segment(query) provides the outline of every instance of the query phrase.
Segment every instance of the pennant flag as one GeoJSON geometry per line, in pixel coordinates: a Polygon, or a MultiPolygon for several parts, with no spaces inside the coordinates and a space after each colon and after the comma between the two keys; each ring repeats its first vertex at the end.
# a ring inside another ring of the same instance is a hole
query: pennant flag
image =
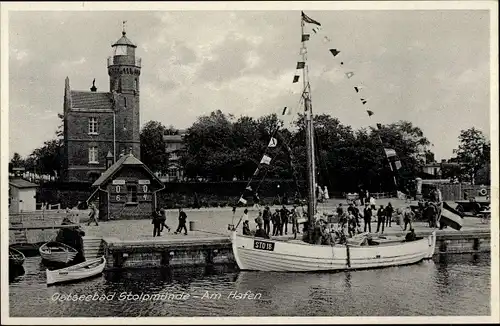
{"type": "Polygon", "coordinates": [[[329,49],[329,50],[332,54],[335,58],[336,56],[341,52],[336,49],[329,49]]]}
{"type": "Polygon", "coordinates": [[[243,204],[247,204],[247,201],[242,197],[240,197],[239,202],[241,202],[243,204]]]}
{"type": "Polygon", "coordinates": [[[304,69],[305,65],[305,62],[297,62],[296,70],[297,69],[304,69]]]}
{"type": "Polygon", "coordinates": [[[363,105],[367,103],[368,102],[364,99],[362,98],[360,99],[363,105]]]}
{"type": "Polygon", "coordinates": [[[396,170],[399,170],[402,166],[400,161],[398,160],[396,161],[395,162],[395,166],[396,170]]]}
{"type": "Polygon", "coordinates": [[[382,129],[382,125],[379,123],[377,123],[377,127],[379,130],[382,129]]]}
{"type": "Polygon", "coordinates": [[[269,165],[271,161],[271,158],[269,156],[265,155],[264,155],[261,160],[260,163],[269,165]]]}
{"type": "Polygon", "coordinates": [[[302,17],[302,19],[304,22],[314,24],[318,26],[322,26],[321,25],[318,21],[314,20],[308,16],[302,11],[301,13],[302,17]]]}
{"type": "Polygon", "coordinates": [[[316,27],[312,29],[315,34],[319,32],[320,28],[316,28],[316,27]]]}
{"type": "Polygon", "coordinates": [[[309,40],[310,38],[310,34],[303,34],[302,37],[301,42],[304,42],[309,40]]]}
{"type": "Polygon", "coordinates": [[[268,145],[268,147],[273,148],[277,146],[277,139],[273,137],[271,137],[271,139],[268,145]]]}
{"type": "Polygon", "coordinates": [[[354,88],[357,94],[358,92],[359,94],[360,88],[360,87],[355,86],[354,88]]]}
{"type": "Polygon", "coordinates": [[[374,115],[374,112],[370,110],[367,110],[368,115],[370,116],[374,115]]]}
{"type": "Polygon", "coordinates": [[[347,78],[350,78],[355,75],[354,74],[353,72],[347,72],[346,74],[347,78]]]}
{"type": "Polygon", "coordinates": [[[259,168],[256,168],[255,172],[254,172],[253,176],[256,176],[259,172],[259,168]]]}
{"type": "Polygon", "coordinates": [[[392,149],[384,148],[385,153],[388,158],[391,157],[396,156],[396,153],[394,149],[392,149]]]}
{"type": "Polygon", "coordinates": [[[300,76],[299,75],[295,75],[293,79],[293,83],[297,83],[299,80],[300,76]]]}
{"type": "Polygon", "coordinates": [[[252,190],[251,186],[247,186],[245,189],[249,191],[253,191],[252,190]]]}
{"type": "Polygon", "coordinates": [[[289,108],[285,107],[284,108],[282,112],[282,115],[289,115],[291,114],[291,110],[289,108]]]}
{"type": "Polygon", "coordinates": [[[323,41],[324,43],[332,41],[331,40],[328,36],[324,36],[323,41]]]}
{"type": "Polygon", "coordinates": [[[441,211],[440,222],[451,227],[452,228],[458,230],[460,230],[462,226],[464,214],[451,207],[445,202],[443,202],[441,211]]]}

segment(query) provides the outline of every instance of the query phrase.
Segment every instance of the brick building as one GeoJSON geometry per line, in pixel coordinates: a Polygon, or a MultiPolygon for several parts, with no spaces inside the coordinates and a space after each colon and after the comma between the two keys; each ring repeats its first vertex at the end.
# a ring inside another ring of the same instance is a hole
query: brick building
{"type": "Polygon", "coordinates": [[[113,164],[91,185],[95,189],[89,199],[90,200],[98,199],[99,220],[119,219],[142,218],[151,218],[153,212],[156,207],[157,199],[157,192],[162,190],[166,187],[153,173],[153,172],[131,153],[121,156],[117,162],[113,164]]]}
{"type": "Polygon", "coordinates": [[[109,92],[98,92],[94,84],[89,91],[79,91],[71,90],[68,76],[65,81],[64,104],[64,157],[62,178],[66,181],[94,182],[109,166],[115,162],[120,154],[132,152],[135,157],[140,157],[140,132],[139,79],[141,71],[141,59],[135,56],[136,46],[126,36],[126,32],[122,31],[122,37],[112,45],[113,55],[107,59],[107,66],[109,78],[109,92]]]}

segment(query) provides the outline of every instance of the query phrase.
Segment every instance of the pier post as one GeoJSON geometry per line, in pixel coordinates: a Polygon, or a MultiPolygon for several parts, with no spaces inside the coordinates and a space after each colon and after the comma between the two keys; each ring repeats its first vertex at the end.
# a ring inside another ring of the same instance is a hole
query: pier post
{"type": "Polygon", "coordinates": [[[473,243],[473,250],[475,251],[479,251],[480,247],[480,239],[478,238],[474,238],[473,243]]]}

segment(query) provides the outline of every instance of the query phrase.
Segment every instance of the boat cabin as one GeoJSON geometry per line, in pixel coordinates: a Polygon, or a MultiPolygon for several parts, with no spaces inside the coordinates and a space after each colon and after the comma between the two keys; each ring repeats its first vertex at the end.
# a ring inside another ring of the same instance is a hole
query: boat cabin
{"type": "Polygon", "coordinates": [[[156,207],[157,193],[165,188],[164,184],[160,180],[146,165],[130,153],[122,156],[104,172],[101,175],[93,184],[94,191],[89,200],[93,200],[98,199],[99,220],[120,219],[129,219],[150,218],[156,207]]]}

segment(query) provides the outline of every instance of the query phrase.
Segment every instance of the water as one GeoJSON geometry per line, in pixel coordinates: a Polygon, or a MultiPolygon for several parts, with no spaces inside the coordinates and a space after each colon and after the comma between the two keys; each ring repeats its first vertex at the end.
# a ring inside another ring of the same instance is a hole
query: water
{"type": "Polygon", "coordinates": [[[39,257],[27,258],[24,265],[25,273],[10,280],[10,317],[103,317],[116,316],[120,317],[199,316],[435,316],[490,315],[490,256],[484,254],[479,256],[461,255],[450,255],[444,260],[429,260],[415,265],[372,270],[332,273],[284,273],[238,272],[233,266],[223,266],[212,268],[129,270],[107,273],[102,276],[73,284],[46,286],[44,268],[39,257]],[[58,301],[61,295],[96,295],[96,301],[58,301]],[[250,291],[257,297],[239,299],[228,296],[236,291],[240,293],[250,291]],[[146,294],[163,294],[163,300],[144,300],[146,294]],[[99,301],[97,297],[107,294],[109,299],[114,294],[111,301],[99,301]],[[168,294],[177,295],[177,299],[168,298],[168,294]],[[128,293],[137,297],[125,299],[128,293]],[[143,298],[137,298],[143,292],[143,298]],[[206,298],[207,294],[213,298],[206,298]]]}

